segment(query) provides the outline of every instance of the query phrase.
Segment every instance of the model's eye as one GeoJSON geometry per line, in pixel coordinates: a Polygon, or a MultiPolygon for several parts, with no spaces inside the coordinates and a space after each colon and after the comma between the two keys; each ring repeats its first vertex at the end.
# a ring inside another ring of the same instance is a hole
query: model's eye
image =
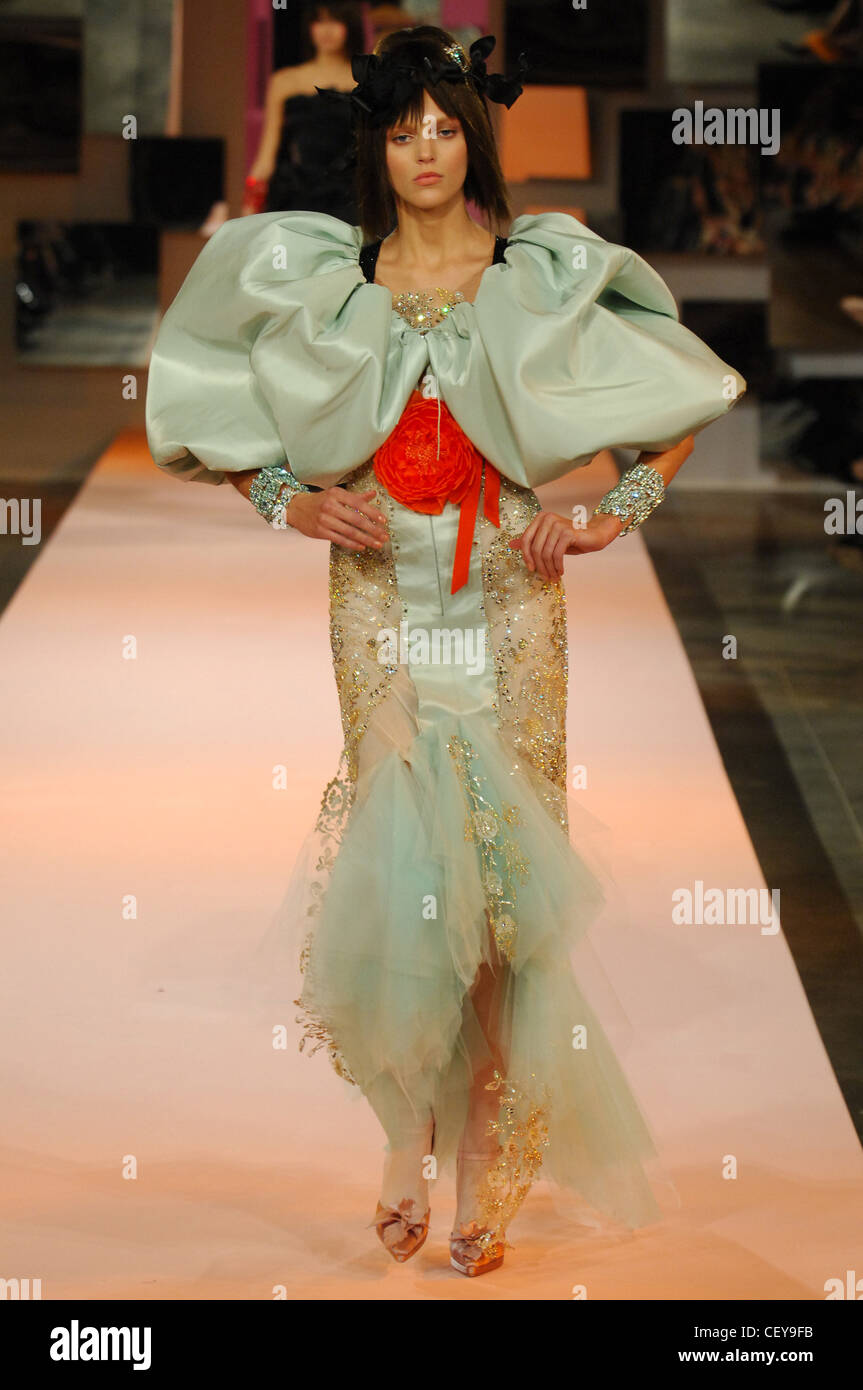
{"type": "Polygon", "coordinates": [[[438,132],[439,135],[458,135],[458,127],[439,127],[438,132]]]}
{"type": "Polygon", "coordinates": [[[401,143],[410,140],[413,136],[407,132],[400,132],[392,137],[392,143],[401,143]]]}

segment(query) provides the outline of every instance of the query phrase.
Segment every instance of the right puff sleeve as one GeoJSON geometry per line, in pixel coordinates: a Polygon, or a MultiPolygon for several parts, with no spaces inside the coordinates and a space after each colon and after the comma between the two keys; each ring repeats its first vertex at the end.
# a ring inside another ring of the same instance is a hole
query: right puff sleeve
{"type": "Polygon", "coordinates": [[[223,223],[204,245],[159,326],[150,359],[145,411],[147,439],[154,461],[161,468],[185,480],[221,484],[227,472],[287,465],[286,454],[277,425],[252,371],[251,354],[256,337],[270,317],[272,306],[258,300],[241,275],[251,230],[242,218],[223,223]]]}
{"type": "Polygon", "coordinates": [[[443,392],[456,417],[478,448],[515,481],[535,488],[589,462],[603,448],[616,447],[663,453],[731,409],[746,391],[745,379],[680,322],[675,299],[660,275],[632,249],[604,240],[565,213],[524,215],[514,220],[504,261],[484,276],[472,310],[477,340],[472,345],[472,373],[453,373],[443,392]]]}

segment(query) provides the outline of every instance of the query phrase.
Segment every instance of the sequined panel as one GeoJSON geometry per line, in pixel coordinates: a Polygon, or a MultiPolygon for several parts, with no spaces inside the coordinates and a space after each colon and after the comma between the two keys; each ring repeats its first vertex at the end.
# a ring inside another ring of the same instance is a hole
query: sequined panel
{"type": "MultiPolygon", "coordinates": [[[[329,583],[330,605],[330,639],[339,698],[349,777],[355,784],[358,771],[358,748],[373,711],[385,694],[399,665],[379,663],[377,633],[384,628],[398,628],[404,615],[399,595],[391,539],[378,551],[372,547],[356,552],[334,543],[330,547],[329,583]]],[[[388,535],[393,536],[392,500],[386,490],[378,485],[372,460],[368,460],[339,484],[343,489],[360,492],[375,488],[381,508],[387,518],[388,535]]]]}
{"type": "Polygon", "coordinates": [[[534,769],[543,774],[537,789],[548,811],[568,837],[566,721],[568,666],[566,603],[563,582],[548,581],[527,569],[520,550],[509,547],[509,538],[520,535],[542,507],[535,493],[501,476],[499,529],[480,512],[477,521],[486,619],[495,668],[497,692],[495,708],[501,730],[534,769]]]}
{"type": "MultiPolygon", "coordinates": [[[[312,919],[320,912],[330,876],[356,798],[359,748],[373,713],[387,693],[399,665],[379,663],[376,635],[381,628],[398,627],[404,613],[398,591],[391,541],[378,550],[353,551],[333,542],[330,547],[330,639],[345,742],[337,773],[325,790],[315,829],[320,849],[306,914],[312,919]]],[[[355,1085],[355,1080],[333,1035],[307,999],[305,990],[294,1002],[302,1009],[296,1020],[305,1026],[298,1046],[302,1052],[309,1043],[311,1054],[325,1046],[336,1073],[355,1085]]],[[[374,487],[392,537],[392,499],[376,482],[372,460],[368,460],[339,484],[344,490],[362,492],[374,487]]],[[[300,969],[305,976],[314,950],[314,930],[309,931],[301,954],[300,969]]]]}
{"type": "Polygon", "coordinates": [[[393,309],[414,329],[422,335],[446,319],[455,305],[464,301],[464,295],[459,291],[448,291],[438,287],[435,291],[409,291],[400,293],[393,301],[393,309]]]}

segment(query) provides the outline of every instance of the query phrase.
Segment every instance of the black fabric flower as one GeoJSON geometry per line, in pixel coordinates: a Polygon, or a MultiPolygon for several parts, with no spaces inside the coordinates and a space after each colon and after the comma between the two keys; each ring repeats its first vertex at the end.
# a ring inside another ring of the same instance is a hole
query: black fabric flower
{"type": "Polygon", "coordinates": [[[529,72],[529,63],[525,52],[520,53],[517,62],[518,70],[516,76],[506,77],[501,74],[487,74],[486,60],[494,49],[496,42],[494,36],[488,35],[476,40],[470,47],[469,53],[470,59],[469,77],[479,94],[494,102],[504,104],[508,110],[524,90],[520,79],[529,72]]]}
{"type": "Polygon", "coordinates": [[[418,81],[416,66],[400,63],[394,58],[372,54],[362,54],[352,57],[352,73],[358,85],[349,93],[350,101],[363,112],[372,126],[376,127],[385,123],[389,124],[410,101],[418,81]]]}
{"type": "Polygon", "coordinates": [[[397,54],[363,54],[352,57],[352,72],[357,85],[348,93],[316,88],[319,93],[335,100],[348,101],[373,128],[391,124],[409,103],[417,87],[429,82],[434,86],[441,82],[469,82],[481,96],[510,108],[523,90],[521,79],[530,68],[525,54],[519,54],[517,75],[510,77],[487,73],[486,61],[496,46],[495,36],[485,35],[470,45],[469,62],[464,61],[463,50],[458,46],[461,62],[453,58],[437,63],[425,56],[421,67],[401,60],[397,54]]]}

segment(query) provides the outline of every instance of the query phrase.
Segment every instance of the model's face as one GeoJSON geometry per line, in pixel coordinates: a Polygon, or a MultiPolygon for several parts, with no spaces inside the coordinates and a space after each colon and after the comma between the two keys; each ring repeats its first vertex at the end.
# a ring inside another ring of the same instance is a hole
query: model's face
{"type": "Polygon", "coordinates": [[[317,17],[311,22],[309,30],[312,43],[318,56],[335,56],[342,52],[345,48],[347,40],[347,28],[344,23],[330,18],[326,10],[322,10],[317,17]]]}
{"type": "Polygon", "coordinates": [[[429,210],[443,206],[461,193],[468,170],[468,149],[461,123],[457,118],[447,115],[434,101],[429,93],[425,91],[422,117],[415,122],[409,119],[389,127],[386,139],[386,157],[388,174],[396,198],[415,208],[429,210]]]}

